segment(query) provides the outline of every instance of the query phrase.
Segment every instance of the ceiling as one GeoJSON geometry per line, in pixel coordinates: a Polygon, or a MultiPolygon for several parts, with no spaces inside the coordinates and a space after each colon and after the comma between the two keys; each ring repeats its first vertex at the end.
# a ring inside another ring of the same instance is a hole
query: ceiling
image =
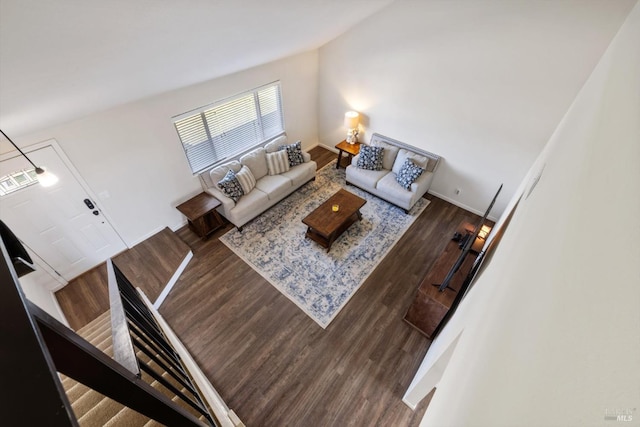
{"type": "Polygon", "coordinates": [[[107,1],[87,0],[0,0],[0,127],[13,137],[65,122],[135,100],[204,81],[319,47],[390,3],[394,0],[111,0],[107,1]]]}

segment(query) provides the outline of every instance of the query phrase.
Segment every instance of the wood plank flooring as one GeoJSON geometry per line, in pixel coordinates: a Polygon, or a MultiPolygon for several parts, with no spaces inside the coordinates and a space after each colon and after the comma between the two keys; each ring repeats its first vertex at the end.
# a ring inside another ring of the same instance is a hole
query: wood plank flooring
{"type": "MultiPolygon", "coordinates": [[[[176,233],[191,247],[194,257],[160,310],[228,404],[248,426],[418,426],[430,398],[426,398],[414,412],[402,403],[401,399],[430,344],[429,340],[402,320],[420,282],[446,245],[460,222],[466,220],[474,223],[478,217],[433,196],[427,196],[431,203],[371,275],[325,331],[219,241],[218,237],[230,229],[230,224],[219,230],[207,241],[202,241],[185,226],[176,233]]],[[[319,147],[310,151],[320,168],[336,158],[336,154],[319,147]]],[[[71,309],[90,304],[80,303],[87,294],[79,293],[71,309]]]]}
{"type": "MultiPolygon", "coordinates": [[[[155,301],[180,264],[191,249],[169,229],[165,228],[139,244],[119,254],[113,258],[113,263],[117,265],[134,286],[141,288],[151,301],[155,301]]],[[[107,271],[104,263],[69,282],[65,287],[56,292],[56,297],[72,329],[77,330],[84,326],[109,309],[107,271]]]]}

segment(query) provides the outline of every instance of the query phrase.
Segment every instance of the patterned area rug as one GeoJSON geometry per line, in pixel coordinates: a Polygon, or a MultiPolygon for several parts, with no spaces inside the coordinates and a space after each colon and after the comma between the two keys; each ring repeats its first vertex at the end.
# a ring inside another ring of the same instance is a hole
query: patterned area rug
{"type": "Polygon", "coordinates": [[[408,214],[401,209],[355,187],[345,185],[345,169],[335,170],[335,161],[318,171],[315,181],[306,184],[291,195],[243,227],[242,234],[235,228],[222,236],[220,240],[321,326],[325,329],[360,286],[430,202],[423,197],[408,214]],[[355,223],[334,242],[329,253],[315,242],[305,237],[306,227],[301,220],[342,187],[368,201],[361,210],[363,219],[355,223]]]}

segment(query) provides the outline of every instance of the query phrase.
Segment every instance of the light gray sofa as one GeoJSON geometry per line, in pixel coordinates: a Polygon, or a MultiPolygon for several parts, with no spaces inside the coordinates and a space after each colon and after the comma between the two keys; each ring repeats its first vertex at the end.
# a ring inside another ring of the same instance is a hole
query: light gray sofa
{"type": "Polygon", "coordinates": [[[431,153],[379,134],[373,133],[369,145],[383,147],[382,169],[378,171],[357,168],[360,155],[354,156],[351,163],[346,169],[346,182],[362,189],[404,209],[407,213],[415,204],[430,188],[434,174],[440,162],[440,156],[431,153]],[[406,159],[410,158],[415,164],[425,170],[411,185],[409,191],[399,184],[396,178],[406,159]]]}
{"type": "Polygon", "coordinates": [[[207,192],[217,198],[222,204],[217,210],[241,231],[244,225],[309,181],[315,179],[317,166],[316,162],[312,161],[308,153],[302,152],[304,163],[291,167],[288,171],[275,175],[269,175],[266,154],[278,151],[280,146],[288,144],[284,134],[263,146],[251,151],[239,158],[204,172],[200,176],[203,187],[207,192]],[[256,181],[255,186],[249,193],[242,195],[236,203],[217,186],[218,182],[224,178],[230,168],[238,173],[244,164],[248,167],[256,181]]]}

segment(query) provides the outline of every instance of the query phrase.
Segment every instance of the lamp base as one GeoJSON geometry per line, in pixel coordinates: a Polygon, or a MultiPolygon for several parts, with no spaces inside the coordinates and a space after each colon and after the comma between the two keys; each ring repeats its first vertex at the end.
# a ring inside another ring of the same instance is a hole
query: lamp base
{"type": "Polygon", "coordinates": [[[351,131],[350,129],[347,135],[346,142],[350,144],[354,144],[358,142],[357,138],[358,134],[358,133],[356,130],[352,129],[351,131]]]}

